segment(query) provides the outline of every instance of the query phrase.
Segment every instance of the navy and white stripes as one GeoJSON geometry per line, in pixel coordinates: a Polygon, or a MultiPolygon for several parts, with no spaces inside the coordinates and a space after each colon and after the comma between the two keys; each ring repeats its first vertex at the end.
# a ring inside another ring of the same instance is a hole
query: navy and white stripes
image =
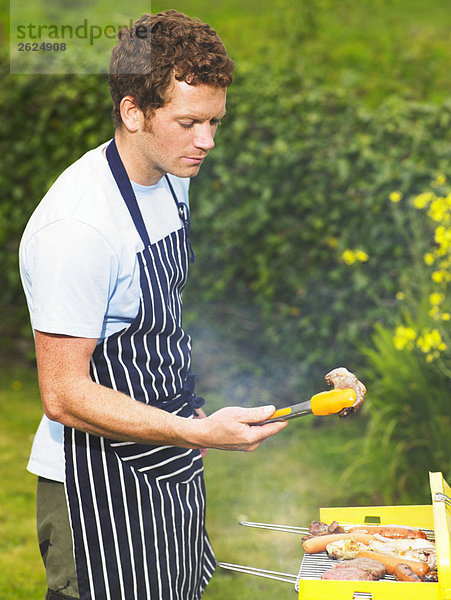
{"type": "Polygon", "coordinates": [[[137,317],[129,327],[106,338],[103,344],[98,345],[91,360],[91,374],[94,380],[103,382],[113,389],[121,391],[145,403],[152,404],[161,398],[171,397],[181,392],[191,364],[191,338],[182,328],[182,291],[185,284],[188,265],[188,259],[185,248],[187,242],[185,229],[181,228],[147,249],[138,255],[141,274],[141,295],[140,306],[137,317]],[[118,363],[113,372],[110,356],[117,357],[118,363]],[[144,298],[147,304],[144,309],[144,298]]]}
{"type": "Polygon", "coordinates": [[[79,525],[75,529],[75,551],[81,600],[138,600],[194,600],[200,597],[215,568],[214,555],[205,532],[205,493],[200,455],[194,462],[193,468],[180,479],[176,471],[156,478],[149,476],[146,467],[130,468],[130,461],[120,459],[111,450],[112,442],[74,430],[70,430],[70,442],[74,448],[73,472],[69,467],[67,475],[79,483],[70,503],[71,520],[79,525]],[[79,452],[82,446],[87,452],[79,452]]]}

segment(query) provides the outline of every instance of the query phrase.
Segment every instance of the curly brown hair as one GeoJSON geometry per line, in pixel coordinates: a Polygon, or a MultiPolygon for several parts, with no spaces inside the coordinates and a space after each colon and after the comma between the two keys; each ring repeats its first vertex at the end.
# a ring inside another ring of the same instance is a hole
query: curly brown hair
{"type": "Polygon", "coordinates": [[[110,64],[109,86],[113,102],[113,119],[116,126],[121,126],[120,103],[125,96],[133,97],[137,105],[148,118],[155,109],[162,107],[168,100],[170,87],[174,77],[191,85],[206,84],[215,87],[226,87],[231,84],[234,65],[216,31],[209,25],[175,10],[169,10],[155,14],[145,14],[135,21],[132,27],[121,29],[118,35],[119,41],[113,49],[110,64]]]}

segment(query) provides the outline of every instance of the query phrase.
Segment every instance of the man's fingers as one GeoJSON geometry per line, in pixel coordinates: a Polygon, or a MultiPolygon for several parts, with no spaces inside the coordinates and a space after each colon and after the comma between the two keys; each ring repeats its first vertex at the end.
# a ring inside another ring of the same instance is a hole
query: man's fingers
{"type": "Polygon", "coordinates": [[[245,414],[243,415],[242,422],[250,424],[253,423],[259,423],[264,421],[269,418],[274,414],[275,410],[275,406],[271,405],[266,405],[268,406],[256,407],[247,409],[245,414]]]}

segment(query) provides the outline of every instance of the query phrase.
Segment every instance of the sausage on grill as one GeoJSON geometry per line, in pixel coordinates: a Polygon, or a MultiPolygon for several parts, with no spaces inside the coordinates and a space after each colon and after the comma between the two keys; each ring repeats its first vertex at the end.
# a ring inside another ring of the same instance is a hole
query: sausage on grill
{"type": "Polygon", "coordinates": [[[414,582],[421,582],[422,578],[417,575],[408,565],[404,564],[398,564],[394,570],[394,574],[397,580],[401,581],[414,582]]]}

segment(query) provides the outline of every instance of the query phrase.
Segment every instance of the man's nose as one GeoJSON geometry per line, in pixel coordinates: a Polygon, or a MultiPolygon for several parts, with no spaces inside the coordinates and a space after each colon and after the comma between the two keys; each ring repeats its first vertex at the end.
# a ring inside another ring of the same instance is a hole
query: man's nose
{"type": "Polygon", "coordinates": [[[196,135],[194,139],[194,143],[195,147],[207,151],[211,150],[215,146],[214,139],[214,133],[210,124],[211,123],[205,123],[196,131],[196,135]]]}

